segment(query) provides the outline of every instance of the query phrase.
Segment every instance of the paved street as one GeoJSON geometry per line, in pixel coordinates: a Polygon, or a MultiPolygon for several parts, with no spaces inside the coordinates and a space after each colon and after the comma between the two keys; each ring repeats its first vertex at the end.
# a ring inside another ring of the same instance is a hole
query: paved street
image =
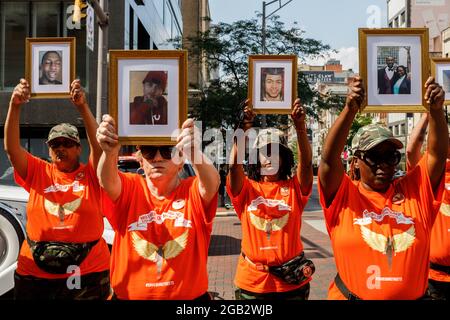
{"type": "MultiPolygon", "coordinates": [[[[240,252],[241,230],[240,222],[232,210],[227,210],[220,208],[214,223],[209,253],[208,267],[209,273],[209,291],[213,293],[216,299],[234,299],[234,288],[233,281],[237,262],[240,252]]],[[[328,286],[334,277],[336,272],[331,248],[329,238],[326,232],[323,216],[318,199],[317,188],[316,183],[314,183],[313,192],[303,215],[303,220],[301,234],[306,256],[314,261],[316,269],[311,285],[310,300],[319,300],[326,299],[328,286]]]]}

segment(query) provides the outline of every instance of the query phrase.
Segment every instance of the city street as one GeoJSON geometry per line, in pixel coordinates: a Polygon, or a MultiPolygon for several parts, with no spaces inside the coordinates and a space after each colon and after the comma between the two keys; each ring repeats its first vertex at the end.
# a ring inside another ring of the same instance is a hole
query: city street
{"type": "MultiPolygon", "coordinates": [[[[237,263],[240,252],[241,230],[240,222],[233,210],[226,210],[220,207],[213,226],[213,232],[209,252],[208,266],[209,276],[209,291],[213,294],[215,299],[234,299],[234,292],[235,288],[233,281],[237,263]]],[[[334,260],[319,201],[316,179],[315,180],[312,194],[303,215],[303,221],[302,225],[301,236],[306,256],[315,262],[316,270],[311,285],[310,300],[321,300],[326,299],[328,287],[336,273],[334,260]]]]}

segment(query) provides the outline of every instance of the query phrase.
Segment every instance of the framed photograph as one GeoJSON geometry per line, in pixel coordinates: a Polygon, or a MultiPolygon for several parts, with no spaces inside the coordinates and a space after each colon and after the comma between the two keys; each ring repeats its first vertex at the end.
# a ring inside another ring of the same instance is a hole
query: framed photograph
{"type": "Polygon", "coordinates": [[[363,104],[363,112],[375,113],[380,112],[396,113],[417,112],[426,112],[428,107],[424,99],[424,85],[429,75],[428,28],[394,28],[370,29],[360,28],[359,33],[359,51],[360,73],[366,88],[366,98],[363,104]]]}
{"type": "Polygon", "coordinates": [[[431,58],[431,71],[432,75],[438,83],[442,86],[445,93],[445,98],[444,105],[450,105],[450,58],[431,58]]]}
{"type": "Polygon", "coordinates": [[[122,144],[139,145],[175,145],[176,132],[187,118],[187,50],[109,50],[110,65],[109,72],[110,98],[109,103],[109,112],[116,122],[119,140],[122,144]]]}
{"type": "Polygon", "coordinates": [[[32,98],[65,98],[70,96],[70,84],[75,78],[75,56],[76,40],[72,36],[71,38],[26,38],[26,49],[25,76],[30,85],[31,95],[32,98]]]}
{"type": "Polygon", "coordinates": [[[290,114],[292,106],[297,96],[297,55],[249,55],[249,81],[248,96],[250,101],[253,106],[255,113],[264,114],[290,114]]]}

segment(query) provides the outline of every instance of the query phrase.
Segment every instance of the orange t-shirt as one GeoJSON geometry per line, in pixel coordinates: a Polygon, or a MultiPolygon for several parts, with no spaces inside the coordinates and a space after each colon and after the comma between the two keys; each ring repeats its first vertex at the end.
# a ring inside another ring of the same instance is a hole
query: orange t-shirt
{"type": "Polygon", "coordinates": [[[167,199],[159,200],[152,195],[147,186],[145,179],[139,175],[128,173],[119,173],[122,184],[122,192],[119,198],[113,203],[105,193],[102,194],[105,213],[115,231],[115,237],[112,251],[111,272],[111,285],[118,299],[131,299],[135,300],[154,299],[169,299],[180,300],[197,298],[206,292],[208,288],[207,258],[213,220],[215,216],[217,204],[217,195],[211,202],[208,208],[204,208],[199,191],[199,181],[197,177],[192,177],[182,180],[180,184],[176,189],[167,199]]]}
{"type": "MultiPolygon", "coordinates": [[[[257,182],[245,177],[242,190],[238,196],[232,197],[229,176],[227,180],[227,190],[242,226],[242,250],[252,262],[272,266],[278,266],[298,255],[303,251],[300,235],[301,223],[301,216],[310,194],[304,196],[301,191],[297,175],[288,180],[273,182],[257,182]]],[[[265,271],[258,270],[240,255],[235,278],[235,286],[248,291],[258,293],[281,292],[291,291],[300,287],[305,284],[293,285],[265,271]]]]}
{"type": "MultiPolygon", "coordinates": [[[[420,298],[426,292],[427,286],[431,231],[443,193],[443,180],[435,198],[429,179],[426,163],[426,157],[423,157],[418,166],[402,178],[395,180],[385,194],[366,190],[360,182],[352,181],[345,175],[332,203],[327,209],[319,182],[320,199],[334,252],[336,266],[341,278],[349,290],[362,299],[373,300],[384,299],[403,300],[420,298]]],[[[345,299],[333,281],[329,287],[328,299],[345,299]]]]}
{"type": "MultiPolygon", "coordinates": [[[[100,240],[92,249],[80,266],[81,275],[94,272],[109,270],[109,252],[106,242],[102,239],[103,228],[103,216],[101,211],[100,192],[100,186],[95,171],[90,163],[87,165],[81,164],[77,170],[71,173],[65,173],[57,170],[56,166],[27,153],[28,166],[25,181],[15,172],[14,176],[17,183],[29,192],[29,200],[27,206],[27,218],[26,231],[32,241],[55,241],[79,243],[100,240]]],[[[17,272],[22,275],[31,275],[36,277],[52,279],[61,278],[66,278],[72,274],[51,274],[40,269],[34,262],[28,243],[24,241],[22,245],[18,260],[17,272]]]]}
{"type": "MultiPolygon", "coordinates": [[[[430,260],[434,263],[445,266],[450,266],[450,160],[447,159],[445,179],[445,187],[443,199],[440,211],[437,215],[431,234],[430,260]]],[[[450,282],[450,275],[441,271],[437,271],[430,268],[429,277],[432,279],[437,281],[450,282]]]]}

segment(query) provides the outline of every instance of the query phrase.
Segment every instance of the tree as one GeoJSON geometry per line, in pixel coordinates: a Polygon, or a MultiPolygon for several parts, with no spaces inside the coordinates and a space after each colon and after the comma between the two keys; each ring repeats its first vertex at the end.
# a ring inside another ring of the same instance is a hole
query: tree
{"type": "MultiPolygon", "coordinates": [[[[240,110],[240,103],[247,98],[248,56],[254,54],[261,54],[262,47],[261,26],[257,18],[248,20],[241,20],[230,24],[224,23],[212,24],[209,30],[194,37],[187,37],[190,49],[189,55],[193,58],[204,57],[210,70],[220,70],[221,74],[220,80],[210,85],[204,92],[203,98],[193,108],[191,115],[204,122],[203,127],[215,127],[230,128],[235,124],[240,110]]],[[[324,55],[330,51],[330,47],[317,40],[304,37],[304,32],[295,25],[288,30],[278,16],[273,15],[266,24],[266,54],[296,54],[302,61],[306,58],[324,55]]],[[[343,101],[330,98],[323,97],[317,92],[312,90],[304,77],[300,74],[298,78],[298,95],[307,109],[308,114],[318,117],[317,109],[341,107],[343,101]]],[[[288,123],[286,115],[267,117],[267,126],[284,124],[288,123]]],[[[259,125],[257,116],[255,125],[259,125]]]]}

